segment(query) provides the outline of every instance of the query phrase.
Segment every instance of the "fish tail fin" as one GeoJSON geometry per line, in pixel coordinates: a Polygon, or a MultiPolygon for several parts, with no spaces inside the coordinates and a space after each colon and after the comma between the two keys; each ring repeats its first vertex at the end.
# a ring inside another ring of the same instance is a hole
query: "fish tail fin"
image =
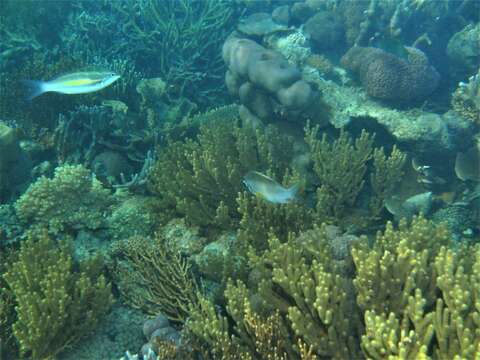
{"type": "Polygon", "coordinates": [[[41,81],[33,80],[23,80],[22,82],[26,88],[27,93],[26,98],[27,102],[32,100],[45,92],[46,92],[45,86],[45,82],[41,81]]]}
{"type": "Polygon", "coordinates": [[[301,185],[298,183],[289,187],[287,190],[291,195],[293,198],[301,192],[301,185]]]}

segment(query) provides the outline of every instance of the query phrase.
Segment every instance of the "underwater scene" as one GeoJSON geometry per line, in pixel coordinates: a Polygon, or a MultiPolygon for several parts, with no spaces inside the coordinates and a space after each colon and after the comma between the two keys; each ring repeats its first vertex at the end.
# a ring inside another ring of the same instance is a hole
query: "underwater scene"
{"type": "Polygon", "coordinates": [[[0,0],[0,360],[319,360],[406,359],[480,360],[480,0],[0,0]]]}

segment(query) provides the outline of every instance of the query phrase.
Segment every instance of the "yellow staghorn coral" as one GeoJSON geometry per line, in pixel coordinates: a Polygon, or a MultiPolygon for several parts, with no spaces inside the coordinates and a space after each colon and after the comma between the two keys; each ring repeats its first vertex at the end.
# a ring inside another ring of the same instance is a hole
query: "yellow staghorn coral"
{"type": "Polygon", "coordinates": [[[194,334],[213,349],[214,358],[231,359],[281,358],[285,352],[288,359],[390,359],[394,360],[415,359],[480,359],[480,245],[454,249],[450,235],[444,226],[437,226],[422,217],[417,217],[409,224],[403,220],[396,230],[390,223],[384,233],[379,233],[371,246],[366,236],[353,244],[352,254],[356,270],[353,280],[340,275],[328,241],[327,226],[305,232],[298,236],[290,236],[282,241],[271,235],[268,240],[268,247],[262,252],[251,250],[249,256],[251,271],[249,278],[250,289],[240,282],[229,284],[225,292],[227,316],[218,315],[212,302],[202,302],[202,311],[194,311],[192,326],[194,334]],[[257,319],[272,319],[278,316],[278,341],[271,344],[252,330],[257,319]],[[259,339],[271,349],[282,349],[271,353],[269,357],[250,355],[262,346],[255,341],[259,339]]]}
{"type": "Polygon", "coordinates": [[[30,234],[28,239],[23,243],[18,253],[18,257],[3,276],[11,290],[17,304],[15,308],[18,318],[13,325],[13,333],[19,344],[21,352],[29,355],[33,360],[53,359],[57,354],[89,333],[94,328],[109,309],[113,301],[110,285],[100,272],[102,266],[101,259],[97,258],[80,263],[77,271],[73,265],[72,249],[68,243],[55,244],[45,231],[37,235],[30,234]]]}
{"type": "Polygon", "coordinates": [[[414,359],[421,358],[444,359],[472,359],[480,356],[480,314],[479,287],[480,247],[453,250],[450,235],[444,226],[436,226],[422,217],[414,219],[410,225],[403,221],[397,231],[389,224],[384,234],[379,234],[372,249],[367,246],[366,240],[353,248],[352,253],[357,270],[354,282],[357,293],[357,303],[364,313],[365,323],[365,333],[361,339],[362,351],[367,358],[376,359],[414,359]]]}
{"type": "Polygon", "coordinates": [[[378,312],[383,311],[397,313],[403,311],[408,302],[409,297],[417,288],[421,289],[423,294],[427,297],[430,306],[435,300],[435,283],[433,261],[435,255],[441,246],[450,242],[450,234],[445,226],[436,226],[424,218],[416,218],[409,227],[405,220],[400,223],[398,231],[394,229],[392,224],[388,223],[384,234],[379,234],[372,249],[369,248],[367,239],[360,243],[356,244],[352,250],[352,256],[355,263],[357,276],[354,281],[357,292],[357,303],[363,310],[370,309],[378,312]]]}

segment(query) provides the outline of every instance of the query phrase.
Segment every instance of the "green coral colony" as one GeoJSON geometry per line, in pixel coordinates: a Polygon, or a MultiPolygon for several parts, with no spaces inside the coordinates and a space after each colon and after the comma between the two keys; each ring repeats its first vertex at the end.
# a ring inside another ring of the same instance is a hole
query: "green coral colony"
{"type": "Polygon", "coordinates": [[[34,1],[4,0],[0,12],[0,360],[33,359],[89,360],[318,359],[480,359],[480,6],[478,1],[428,0],[382,1],[315,0],[289,1],[204,0],[34,1]],[[93,88],[53,92],[30,99],[21,81],[29,79],[69,79],[68,86],[93,88]],[[80,74],[115,74],[115,81],[84,79],[80,74]]]}

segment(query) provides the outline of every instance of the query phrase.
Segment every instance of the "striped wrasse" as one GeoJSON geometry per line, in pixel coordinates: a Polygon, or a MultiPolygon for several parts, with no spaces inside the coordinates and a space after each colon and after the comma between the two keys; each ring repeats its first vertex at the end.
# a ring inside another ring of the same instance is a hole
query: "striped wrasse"
{"type": "Polygon", "coordinates": [[[25,85],[29,88],[30,92],[26,99],[30,100],[46,92],[55,92],[65,94],[81,94],[95,92],[100,90],[110,85],[120,78],[120,76],[112,72],[78,72],[64,75],[49,81],[28,80],[24,81],[25,85]]]}

